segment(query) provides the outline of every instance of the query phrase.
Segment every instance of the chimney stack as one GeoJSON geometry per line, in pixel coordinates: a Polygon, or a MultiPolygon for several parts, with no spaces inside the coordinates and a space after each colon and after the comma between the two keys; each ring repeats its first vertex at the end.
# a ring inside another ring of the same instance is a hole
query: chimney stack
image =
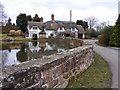
{"type": "Polygon", "coordinates": [[[51,15],[51,20],[54,20],[54,14],[51,15]]]}
{"type": "Polygon", "coordinates": [[[43,22],[43,17],[41,17],[40,20],[40,22],[43,22]]]}

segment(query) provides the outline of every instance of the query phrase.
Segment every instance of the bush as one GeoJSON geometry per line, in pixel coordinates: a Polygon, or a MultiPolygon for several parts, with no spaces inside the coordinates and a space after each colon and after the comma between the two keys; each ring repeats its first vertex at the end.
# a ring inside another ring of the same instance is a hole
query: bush
{"type": "Polygon", "coordinates": [[[110,38],[110,42],[108,43],[112,46],[115,46],[120,47],[120,14],[119,16],[116,23],[114,27],[114,30],[110,38]]]}
{"type": "Polygon", "coordinates": [[[101,44],[105,44],[103,45],[109,46],[110,39],[113,29],[113,27],[111,26],[107,27],[105,27],[102,31],[100,36],[98,37],[100,45],[101,44]]]}
{"type": "Polygon", "coordinates": [[[11,30],[10,29],[9,34],[13,35],[14,33],[14,36],[16,31],[15,30],[11,30]]]}
{"type": "Polygon", "coordinates": [[[98,40],[100,44],[104,44],[105,42],[105,37],[103,33],[102,35],[100,35],[98,36],[98,40]]]}
{"type": "Polygon", "coordinates": [[[91,36],[90,35],[86,35],[86,39],[91,39],[91,36]]]}
{"type": "Polygon", "coordinates": [[[100,36],[100,32],[90,29],[86,31],[87,35],[87,36],[92,37],[98,38],[96,37],[98,37],[99,34],[100,36]]]}

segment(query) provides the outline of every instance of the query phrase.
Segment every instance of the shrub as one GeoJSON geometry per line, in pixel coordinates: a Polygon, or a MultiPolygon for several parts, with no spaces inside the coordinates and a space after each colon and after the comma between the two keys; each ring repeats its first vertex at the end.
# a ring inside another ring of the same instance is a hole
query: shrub
{"type": "Polygon", "coordinates": [[[99,34],[100,36],[100,32],[90,29],[86,31],[87,35],[87,36],[92,37],[98,38],[96,37],[98,37],[99,34]]]}
{"type": "Polygon", "coordinates": [[[113,29],[113,27],[111,26],[107,27],[105,27],[102,31],[100,36],[98,36],[98,39],[100,44],[105,44],[103,45],[109,46],[109,43],[110,39],[113,29]]]}
{"type": "Polygon", "coordinates": [[[105,35],[103,34],[98,36],[98,40],[100,44],[104,44],[105,42],[105,35]]]}
{"type": "Polygon", "coordinates": [[[15,35],[16,30],[15,32],[15,30],[10,30],[9,34],[14,35],[15,35]]]}
{"type": "Polygon", "coordinates": [[[120,47],[120,14],[119,16],[116,23],[114,27],[114,30],[110,38],[110,42],[108,43],[112,46],[115,46],[120,47]]]}

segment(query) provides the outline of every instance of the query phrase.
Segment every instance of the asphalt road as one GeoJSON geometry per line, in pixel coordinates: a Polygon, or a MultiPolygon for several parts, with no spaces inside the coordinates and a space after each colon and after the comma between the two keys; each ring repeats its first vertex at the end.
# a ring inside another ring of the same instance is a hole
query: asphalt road
{"type": "Polygon", "coordinates": [[[119,62],[118,61],[120,58],[118,58],[118,55],[120,57],[120,49],[114,48],[110,48],[106,47],[108,48],[100,46],[99,46],[94,43],[98,40],[85,40],[83,41],[89,44],[93,44],[93,48],[95,52],[96,52],[100,55],[107,61],[111,71],[112,75],[112,84],[111,88],[118,88],[119,87],[120,89],[120,84],[118,87],[118,63],[119,63],[120,63],[120,60],[119,62]]]}

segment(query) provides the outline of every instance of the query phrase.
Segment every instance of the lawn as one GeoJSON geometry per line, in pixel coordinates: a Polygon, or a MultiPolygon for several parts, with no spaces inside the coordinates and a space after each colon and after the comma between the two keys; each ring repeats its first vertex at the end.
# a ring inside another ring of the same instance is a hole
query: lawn
{"type": "Polygon", "coordinates": [[[9,36],[6,34],[0,34],[0,40],[2,40],[6,38],[13,38],[13,40],[30,40],[30,39],[22,37],[23,36],[9,36]]]}
{"type": "Polygon", "coordinates": [[[94,56],[94,61],[92,65],[85,71],[81,73],[78,75],[77,75],[76,79],[70,82],[69,83],[66,89],[73,88],[109,88],[111,84],[111,75],[108,65],[101,56],[94,52],[93,58],[94,56]]]}

